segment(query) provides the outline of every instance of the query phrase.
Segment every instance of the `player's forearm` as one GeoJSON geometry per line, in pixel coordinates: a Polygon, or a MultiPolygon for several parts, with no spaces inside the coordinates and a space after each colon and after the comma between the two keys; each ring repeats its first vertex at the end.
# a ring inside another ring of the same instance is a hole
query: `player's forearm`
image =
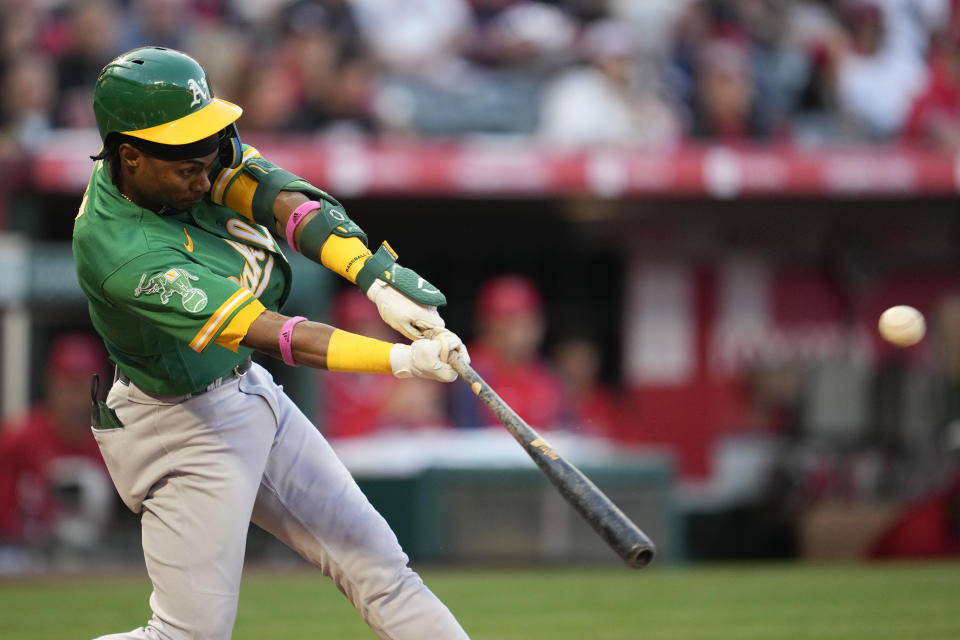
{"type": "Polygon", "coordinates": [[[339,330],[326,324],[304,320],[293,325],[288,324],[290,317],[270,311],[264,311],[250,326],[241,344],[285,361],[281,346],[285,339],[289,349],[288,355],[296,365],[341,371],[372,373],[392,373],[390,354],[394,344],[339,330]],[[286,330],[287,336],[281,336],[286,330]]]}
{"type": "MultiPolygon", "coordinates": [[[[295,329],[297,340],[292,344],[294,357],[299,364],[322,369],[327,368],[327,349],[330,337],[334,330],[331,326],[322,323],[306,321],[298,324],[295,329]]],[[[271,311],[264,311],[250,326],[241,344],[276,358],[282,359],[279,343],[279,335],[288,317],[271,311]]]]}
{"type": "Polygon", "coordinates": [[[348,332],[320,323],[309,322],[302,318],[291,318],[265,310],[250,326],[241,344],[282,359],[290,365],[302,365],[344,372],[392,374],[399,378],[417,377],[446,382],[452,382],[458,376],[449,363],[449,354],[456,351],[465,362],[470,362],[461,340],[451,332],[443,332],[434,338],[416,340],[410,345],[387,342],[348,332]]]}

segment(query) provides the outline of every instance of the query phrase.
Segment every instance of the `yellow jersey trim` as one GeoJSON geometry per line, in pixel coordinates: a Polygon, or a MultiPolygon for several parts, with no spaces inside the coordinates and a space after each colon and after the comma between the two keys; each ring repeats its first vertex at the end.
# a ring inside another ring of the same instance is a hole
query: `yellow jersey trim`
{"type": "Polygon", "coordinates": [[[189,344],[191,348],[198,352],[202,352],[230,316],[245,303],[254,298],[249,290],[242,288],[236,292],[221,305],[215,311],[189,344]]]}
{"type": "Polygon", "coordinates": [[[215,340],[215,343],[237,353],[240,344],[252,324],[266,309],[259,300],[255,298],[237,313],[215,340]]]}
{"type": "Polygon", "coordinates": [[[253,221],[253,200],[258,184],[250,175],[242,174],[230,183],[223,196],[224,201],[224,205],[239,213],[249,220],[253,221]]]}

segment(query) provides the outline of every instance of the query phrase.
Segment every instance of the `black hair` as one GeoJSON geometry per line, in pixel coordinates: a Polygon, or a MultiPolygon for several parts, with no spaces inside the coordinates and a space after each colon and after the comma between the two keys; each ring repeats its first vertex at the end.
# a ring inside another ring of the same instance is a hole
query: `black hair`
{"type": "Polygon", "coordinates": [[[93,161],[105,160],[113,182],[119,189],[121,173],[120,169],[119,146],[122,141],[120,136],[113,134],[109,134],[99,153],[90,157],[93,161]]]}

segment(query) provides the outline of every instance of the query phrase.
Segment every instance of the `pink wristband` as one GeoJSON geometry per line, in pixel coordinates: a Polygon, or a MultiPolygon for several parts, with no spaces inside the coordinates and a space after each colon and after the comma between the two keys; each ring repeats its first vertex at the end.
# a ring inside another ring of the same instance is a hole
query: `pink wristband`
{"type": "Polygon", "coordinates": [[[300,251],[295,242],[294,236],[296,228],[305,216],[311,211],[322,208],[322,203],[317,201],[308,201],[298,206],[289,217],[287,222],[285,231],[288,244],[291,248],[299,253],[300,251]]]}
{"type": "Polygon", "coordinates": [[[292,352],[292,340],[293,330],[296,324],[306,320],[306,318],[301,316],[296,316],[288,319],[282,326],[279,336],[279,346],[283,360],[287,365],[294,366],[299,366],[294,360],[292,352]]]}

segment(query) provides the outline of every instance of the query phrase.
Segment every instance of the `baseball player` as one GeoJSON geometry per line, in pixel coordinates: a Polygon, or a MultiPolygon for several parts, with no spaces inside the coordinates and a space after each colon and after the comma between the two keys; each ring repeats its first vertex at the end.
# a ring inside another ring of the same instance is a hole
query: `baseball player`
{"type": "Polygon", "coordinates": [[[141,515],[143,552],[153,588],[150,603],[153,615],[145,627],[103,639],[229,639],[235,618],[247,530],[251,520],[291,547],[333,580],[381,639],[467,638],[456,619],[414,573],[388,524],[371,506],[322,436],[250,355],[253,349],[280,358],[289,365],[452,381],[457,375],[445,360],[451,351],[468,354],[435,310],[446,298],[416,273],[399,265],[387,243],[371,254],[364,234],[332,196],[261,158],[256,149],[240,143],[235,125],[242,108],[213,96],[201,65],[180,51],[147,46],[125,53],[104,66],[94,89],[94,109],[103,144],[75,222],[73,248],[79,280],[88,299],[90,317],[117,366],[116,377],[105,402],[93,402],[93,432],[114,483],[126,506],[141,515]],[[290,291],[291,271],[273,235],[284,237],[290,247],[356,283],[377,306],[383,320],[413,341],[410,345],[392,344],[278,313],[290,291]]]}

